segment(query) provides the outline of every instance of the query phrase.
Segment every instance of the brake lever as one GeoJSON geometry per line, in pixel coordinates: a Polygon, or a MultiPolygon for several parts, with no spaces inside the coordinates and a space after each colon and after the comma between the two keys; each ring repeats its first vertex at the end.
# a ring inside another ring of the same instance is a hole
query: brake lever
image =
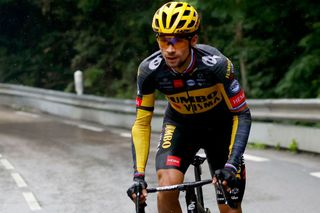
{"type": "Polygon", "coordinates": [[[143,189],[141,185],[142,184],[135,184],[134,189],[134,191],[136,195],[135,205],[136,209],[136,213],[145,213],[145,207],[147,206],[146,202],[140,203],[140,197],[142,193],[142,189],[143,189]]]}
{"type": "Polygon", "coordinates": [[[231,198],[231,194],[228,192],[226,190],[222,183],[222,181],[218,178],[216,176],[217,182],[217,186],[220,190],[221,191],[226,204],[232,208],[233,209],[237,209],[237,204],[234,203],[231,198]]]}

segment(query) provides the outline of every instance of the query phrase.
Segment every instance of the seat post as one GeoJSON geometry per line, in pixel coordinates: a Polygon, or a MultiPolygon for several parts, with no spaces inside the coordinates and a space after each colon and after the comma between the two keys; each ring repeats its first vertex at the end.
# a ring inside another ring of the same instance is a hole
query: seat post
{"type": "MultiPolygon", "coordinates": [[[[206,157],[202,157],[198,155],[195,155],[194,160],[192,164],[194,167],[195,182],[196,181],[201,181],[201,176],[202,172],[201,165],[206,159],[206,157]]],[[[196,187],[198,202],[203,206],[204,206],[203,195],[202,187],[200,186],[198,187],[196,187]]]]}

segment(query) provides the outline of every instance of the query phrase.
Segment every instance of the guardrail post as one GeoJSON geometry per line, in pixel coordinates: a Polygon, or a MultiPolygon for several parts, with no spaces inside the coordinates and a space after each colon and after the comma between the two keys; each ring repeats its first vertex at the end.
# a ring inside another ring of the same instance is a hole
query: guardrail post
{"type": "Polygon", "coordinates": [[[74,77],[75,90],[77,94],[78,95],[82,95],[83,93],[83,75],[81,70],[77,70],[76,72],[75,70],[74,77]]]}

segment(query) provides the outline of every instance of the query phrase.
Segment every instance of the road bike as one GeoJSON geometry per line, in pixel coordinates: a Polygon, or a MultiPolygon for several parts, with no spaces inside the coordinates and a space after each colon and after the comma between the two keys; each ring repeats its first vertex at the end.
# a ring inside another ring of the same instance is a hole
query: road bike
{"type": "MultiPolygon", "coordinates": [[[[148,193],[151,193],[167,191],[172,191],[176,190],[181,191],[185,191],[185,199],[187,207],[187,213],[211,213],[211,211],[207,208],[204,205],[202,186],[212,183],[212,179],[201,180],[201,176],[202,172],[201,166],[207,158],[203,156],[196,155],[192,163],[194,167],[195,182],[187,182],[180,184],[150,188],[146,189],[148,193]]],[[[229,205],[232,208],[236,208],[236,205],[232,202],[230,194],[226,190],[222,183],[218,178],[217,186],[220,190],[225,200],[225,204],[229,205]]],[[[136,213],[145,213],[146,203],[139,203],[139,199],[136,199],[135,205],[136,209],[136,213]]],[[[134,187],[134,191],[139,198],[142,191],[142,186],[138,184],[134,187]]]]}

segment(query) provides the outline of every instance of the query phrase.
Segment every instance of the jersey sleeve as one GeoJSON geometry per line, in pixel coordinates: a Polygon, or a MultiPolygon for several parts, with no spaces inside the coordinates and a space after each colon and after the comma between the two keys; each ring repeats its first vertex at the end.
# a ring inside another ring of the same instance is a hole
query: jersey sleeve
{"type": "Polygon", "coordinates": [[[155,90],[150,73],[146,72],[141,65],[138,70],[137,83],[136,109],[136,118],[132,128],[132,150],[134,166],[134,176],[144,175],[146,165],[148,158],[150,144],[151,128],[151,121],[153,113],[154,108],[155,96],[154,92],[155,90]]]}
{"type": "Polygon", "coordinates": [[[246,147],[250,132],[251,124],[251,114],[246,101],[246,97],[244,91],[241,86],[235,74],[234,68],[232,63],[229,59],[225,58],[220,69],[220,78],[222,83],[221,86],[221,91],[225,101],[229,109],[233,114],[233,122],[231,139],[229,149],[229,157],[227,163],[231,164],[237,167],[240,165],[241,159],[246,147]]]}

